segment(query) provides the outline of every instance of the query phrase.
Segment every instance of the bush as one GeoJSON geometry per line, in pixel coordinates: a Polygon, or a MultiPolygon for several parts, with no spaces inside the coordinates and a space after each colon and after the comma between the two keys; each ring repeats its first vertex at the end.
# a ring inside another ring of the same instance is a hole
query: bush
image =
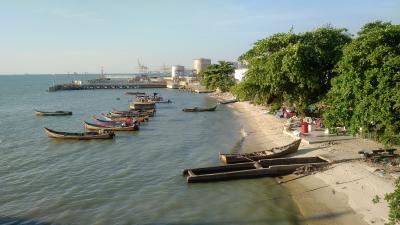
{"type": "Polygon", "coordinates": [[[396,181],[395,190],[393,193],[387,194],[385,196],[385,200],[388,202],[390,210],[389,215],[389,221],[388,225],[395,225],[400,223],[400,179],[399,177],[396,181]]]}

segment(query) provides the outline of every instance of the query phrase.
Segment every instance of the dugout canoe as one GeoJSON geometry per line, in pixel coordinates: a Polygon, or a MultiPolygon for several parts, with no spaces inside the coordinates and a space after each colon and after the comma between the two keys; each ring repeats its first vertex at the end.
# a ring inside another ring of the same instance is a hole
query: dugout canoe
{"type": "Polygon", "coordinates": [[[135,124],[130,126],[112,125],[103,126],[101,125],[94,124],[84,121],[83,121],[85,129],[89,130],[100,131],[98,130],[109,131],[135,131],[139,130],[139,125],[135,124]]]}
{"type": "Polygon", "coordinates": [[[232,99],[228,100],[218,102],[221,104],[227,104],[234,103],[238,101],[237,99],[232,99]]]}
{"type": "Polygon", "coordinates": [[[114,116],[110,114],[101,114],[101,116],[107,120],[114,121],[116,121],[129,122],[133,120],[137,120],[139,122],[144,122],[149,120],[149,117],[147,116],[143,117],[129,116],[114,116]]]}
{"type": "Polygon", "coordinates": [[[80,140],[105,139],[111,139],[115,136],[114,132],[91,132],[77,133],[63,132],[52,130],[46,127],[44,127],[44,129],[49,138],[63,139],[80,140]]]}
{"type": "Polygon", "coordinates": [[[301,143],[301,139],[299,139],[287,145],[273,148],[262,151],[260,151],[249,153],[243,153],[229,154],[221,153],[219,154],[219,158],[222,162],[226,164],[230,164],[246,162],[256,161],[264,159],[268,159],[281,157],[289,154],[297,152],[300,144],[301,143]]]}
{"type": "Polygon", "coordinates": [[[35,115],[40,116],[63,116],[72,115],[72,111],[49,111],[51,112],[47,111],[48,112],[44,111],[35,110],[35,115]]]}
{"type": "Polygon", "coordinates": [[[147,93],[143,92],[125,92],[125,95],[144,95],[147,93]]]}
{"type": "Polygon", "coordinates": [[[136,123],[140,125],[140,122],[134,119],[129,121],[116,121],[110,120],[100,119],[93,115],[92,118],[98,126],[99,125],[104,126],[115,125],[119,125],[121,126],[125,124],[126,125],[131,125],[136,123]]]}
{"type": "Polygon", "coordinates": [[[302,157],[300,158],[281,158],[260,160],[256,162],[239,163],[220,166],[198,168],[190,169],[186,169],[183,171],[183,175],[187,176],[187,183],[202,182],[208,182],[238,179],[243,179],[261,177],[276,177],[291,174],[299,168],[304,166],[319,167],[329,165],[330,161],[321,157],[302,157]]]}
{"type": "Polygon", "coordinates": [[[217,105],[213,106],[215,107],[207,108],[202,108],[198,107],[190,108],[185,108],[181,111],[188,112],[202,112],[215,111],[217,107],[217,105]]]}

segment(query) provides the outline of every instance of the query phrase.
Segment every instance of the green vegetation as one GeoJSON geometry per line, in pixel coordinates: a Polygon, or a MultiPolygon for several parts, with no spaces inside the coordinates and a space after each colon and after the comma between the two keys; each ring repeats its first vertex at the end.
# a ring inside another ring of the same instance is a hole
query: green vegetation
{"type": "Polygon", "coordinates": [[[400,178],[398,178],[396,182],[396,188],[394,192],[389,194],[386,194],[385,199],[386,200],[388,201],[390,210],[389,215],[389,221],[388,225],[392,225],[399,224],[400,222],[400,178]]]}
{"type": "Polygon", "coordinates": [[[336,71],[339,75],[332,80],[332,87],[327,95],[326,102],[328,107],[324,115],[325,124],[329,127],[340,126],[347,126],[353,134],[359,133],[372,135],[372,137],[385,144],[399,144],[400,122],[400,25],[391,25],[390,23],[376,22],[365,25],[358,34],[359,36],[344,48],[343,55],[337,66],[336,71]]]}
{"type": "Polygon", "coordinates": [[[260,104],[270,103],[274,102],[280,104],[284,102],[295,105],[297,109],[300,113],[305,114],[308,105],[320,101],[329,89],[331,79],[336,75],[333,69],[341,57],[343,46],[351,41],[351,37],[346,31],[346,29],[339,29],[328,26],[309,32],[295,34],[291,32],[285,33],[279,33],[258,41],[253,45],[255,46],[238,59],[248,64],[248,71],[243,81],[232,89],[233,93],[241,100],[250,100],[260,104]]]}
{"type": "Polygon", "coordinates": [[[372,200],[373,203],[376,204],[380,202],[380,197],[377,195],[375,195],[375,196],[372,200]]]}
{"type": "Polygon", "coordinates": [[[234,79],[232,76],[233,72],[234,74],[234,69],[235,69],[232,63],[223,61],[219,61],[219,63],[217,64],[213,64],[208,66],[206,70],[200,73],[201,80],[201,84],[205,86],[210,90],[214,90],[218,88],[222,91],[225,92],[225,91],[229,91],[231,87],[235,84],[234,79]]]}
{"type": "MultiPolygon", "coordinates": [[[[323,106],[323,123],[329,128],[333,130],[338,126],[344,126],[350,130],[352,134],[368,135],[387,145],[400,144],[400,26],[385,22],[378,21],[364,25],[356,37],[352,39],[345,29],[338,29],[330,26],[319,28],[313,31],[297,34],[290,32],[276,34],[256,42],[253,47],[238,59],[248,65],[248,70],[242,82],[234,86],[231,90],[240,100],[248,100],[258,104],[269,104],[274,110],[284,105],[294,105],[300,114],[307,114],[307,108],[319,106],[323,106]]],[[[397,179],[395,192],[385,196],[390,208],[390,224],[398,224],[400,220],[400,179],[397,179]]],[[[377,195],[372,202],[377,203],[381,200],[377,195]]]]}

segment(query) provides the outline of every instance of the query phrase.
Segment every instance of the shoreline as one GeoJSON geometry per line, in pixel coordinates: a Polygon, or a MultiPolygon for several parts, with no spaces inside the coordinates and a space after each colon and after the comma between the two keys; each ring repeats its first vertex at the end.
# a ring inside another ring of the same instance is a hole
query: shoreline
{"type": "MultiPolygon", "coordinates": [[[[317,225],[322,224],[326,225],[333,224],[376,224],[383,225],[388,222],[389,209],[383,195],[394,191],[394,178],[390,174],[386,174],[376,167],[361,160],[335,164],[324,171],[289,181],[294,175],[284,176],[281,186],[293,201],[299,213],[303,224],[317,225]],[[380,201],[376,203],[372,201],[377,195],[380,201]]],[[[287,119],[281,119],[269,114],[264,113],[265,107],[253,105],[248,102],[239,102],[226,105],[238,118],[246,134],[241,147],[241,152],[250,152],[284,145],[289,143],[295,139],[283,133],[283,125],[287,119]]],[[[380,144],[367,139],[352,139],[352,140],[328,142],[315,144],[308,144],[303,141],[300,146],[298,152],[288,157],[306,157],[320,155],[333,161],[352,158],[360,158],[358,150],[384,147],[380,144]]],[[[228,93],[223,94],[211,93],[210,96],[218,100],[225,100],[232,97],[228,93]]]]}

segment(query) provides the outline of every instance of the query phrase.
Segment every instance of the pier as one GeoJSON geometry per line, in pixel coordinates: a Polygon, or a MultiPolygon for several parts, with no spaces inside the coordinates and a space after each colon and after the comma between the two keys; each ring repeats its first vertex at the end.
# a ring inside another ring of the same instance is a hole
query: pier
{"type": "Polygon", "coordinates": [[[104,89],[126,89],[147,88],[165,88],[167,87],[166,83],[140,83],[118,84],[77,84],[70,83],[66,84],[60,84],[52,86],[49,87],[48,91],[51,92],[59,91],[72,90],[85,90],[104,89]]]}

